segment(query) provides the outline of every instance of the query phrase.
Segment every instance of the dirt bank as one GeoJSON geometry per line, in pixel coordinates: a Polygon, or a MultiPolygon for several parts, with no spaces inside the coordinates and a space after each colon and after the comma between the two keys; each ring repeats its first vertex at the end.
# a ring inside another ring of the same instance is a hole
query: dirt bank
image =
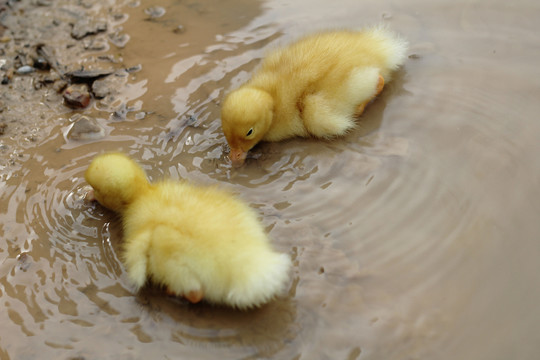
{"type": "Polygon", "coordinates": [[[138,71],[139,67],[124,64],[122,59],[114,53],[128,42],[129,37],[121,32],[121,24],[127,17],[120,11],[126,3],[111,1],[3,1],[0,6],[0,140],[2,175],[9,176],[9,167],[15,165],[19,158],[25,158],[25,149],[33,147],[36,143],[51,135],[51,129],[58,129],[58,125],[69,125],[85,114],[87,120],[79,130],[75,127],[76,139],[81,132],[96,136],[102,133],[94,119],[97,116],[109,116],[122,107],[121,102],[111,106],[127,81],[129,73],[138,71]],[[101,101],[100,111],[96,111],[95,101],[101,101]]]}

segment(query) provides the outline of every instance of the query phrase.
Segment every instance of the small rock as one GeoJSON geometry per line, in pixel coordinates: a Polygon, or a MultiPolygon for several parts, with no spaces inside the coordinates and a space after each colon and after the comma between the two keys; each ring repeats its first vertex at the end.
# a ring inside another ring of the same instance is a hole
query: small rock
{"type": "Polygon", "coordinates": [[[25,65],[18,68],[17,67],[16,73],[21,75],[28,74],[29,74],[35,71],[35,68],[31,66],[27,65],[25,65]]]}
{"type": "Polygon", "coordinates": [[[18,53],[14,58],[13,63],[13,67],[17,69],[22,67],[26,65],[28,65],[26,61],[26,55],[22,53],[18,53]]]}
{"type": "Polygon", "coordinates": [[[31,263],[30,256],[29,258],[28,254],[23,252],[24,253],[20,253],[17,257],[17,261],[19,270],[25,271],[30,267],[31,263]]]}
{"type": "Polygon", "coordinates": [[[8,69],[2,78],[2,85],[6,85],[9,84],[9,83],[13,77],[14,72],[13,69],[8,69]]]}
{"type": "Polygon", "coordinates": [[[111,86],[111,81],[110,77],[106,77],[106,78],[94,81],[92,85],[92,92],[97,99],[101,99],[113,92],[113,88],[111,86]]]}
{"type": "Polygon", "coordinates": [[[62,92],[67,86],[69,84],[65,81],[61,79],[59,79],[55,81],[54,80],[53,89],[58,93],[62,92]]]}
{"type": "Polygon", "coordinates": [[[36,52],[38,56],[42,57],[57,73],[62,74],[65,72],[65,67],[59,63],[59,62],[56,56],[54,48],[51,47],[43,44],[39,44],[36,48],[36,52]]]}
{"type": "Polygon", "coordinates": [[[112,43],[117,47],[120,48],[124,48],[129,41],[131,37],[127,34],[121,34],[117,32],[115,33],[109,34],[109,38],[112,43]]]}
{"type": "Polygon", "coordinates": [[[142,65],[140,64],[124,69],[127,71],[125,72],[131,73],[140,72],[138,71],[142,70],[142,65]]]}
{"type": "Polygon", "coordinates": [[[34,68],[36,68],[40,70],[48,70],[50,69],[50,65],[47,60],[43,57],[40,56],[35,59],[34,58],[33,64],[34,68]]]}
{"type": "Polygon", "coordinates": [[[88,38],[84,40],[83,39],[83,43],[85,50],[94,51],[103,51],[107,49],[108,45],[105,39],[103,38],[88,38]]]}
{"type": "Polygon", "coordinates": [[[115,21],[122,22],[128,18],[127,14],[119,13],[115,13],[117,14],[113,14],[113,18],[115,21]]]}
{"type": "Polygon", "coordinates": [[[36,90],[38,90],[44,87],[45,85],[46,84],[42,81],[35,81],[33,84],[33,88],[36,90]]]}
{"type": "Polygon", "coordinates": [[[92,92],[96,98],[101,99],[111,94],[116,94],[121,87],[124,86],[127,80],[125,76],[121,76],[121,73],[117,72],[114,75],[108,76],[98,80],[94,81],[92,85],[92,92]]]}
{"type": "Polygon", "coordinates": [[[127,114],[133,109],[131,109],[124,103],[123,103],[119,106],[118,106],[116,110],[112,113],[110,117],[110,121],[122,121],[126,120],[127,116],[127,114]]]}
{"type": "Polygon", "coordinates": [[[7,124],[5,123],[0,123],[0,135],[3,135],[5,132],[6,127],[7,129],[7,124]]]}
{"type": "Polygon", "coordinates": [[[85,116],[80,116],[73,124],[67,135],[68,138],[72,140],[93,140],[102,139],[105,135],[105,130],[99,125],[95,119],[85,116]]]}
{"type": "Polygon", "coordinates": [[[54,72],[50,72],[43,76],[42,81],[43,82],[47,84],[51,84],[61,79],[58,73],[54,72]]]}
{"type": "Polygon", "coordinates": [[[75,23],[71,32],[71,36],[75,39],[79,40],[89,35],[97,34],[97,33],[107,31],[107,23],[104,21],[94,21],[82,20],[76,23],[75,23]]]}
{"type": "Polygon", "coordinates": [[[184,26],[182,25],[178,25],[173,31],[173,33],[178,34],[180,34],[184,32],[185,30],[184,26]]]}
{"type": "Polygon", "coordinates": [[[143,11],[152,19],[158,18],[163,16],[166,12],[165,8],[158,6],[154,6],[147,8],[143,11]]]}
{"type": "Polygon", "coordinates": [[[66,104],[71,107],[76,108],[84,108],[88,106],[90,102],[91,96],[88,89],[88,86],[84,84],[75,84],[70,86],[64,91],[63,96],[66,104]]]}
{"type": "Polygon", "coordinates": [[[99,78],[112,74],[115,71],[112,69],[93,69],[89,70],[81,69],[79,70],[71,71],[64,74],[69,77],[70,77],[73,82],[92,82],[99,78]]]}

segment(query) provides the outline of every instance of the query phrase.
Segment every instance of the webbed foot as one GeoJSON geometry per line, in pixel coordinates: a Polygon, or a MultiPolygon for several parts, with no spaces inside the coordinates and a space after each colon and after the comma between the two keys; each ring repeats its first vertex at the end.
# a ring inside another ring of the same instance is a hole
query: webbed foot
{"type": "Polygon", "coordinates": [[[203,298],[203,294],[202,290],[198,290],[196,291],[191,291],[186,295],[184,295],[185,298],[192,303],[196,303],[200,302],[203,298]]]}
{"type": "MultiPolygon", "coordinates": [[[[203,298],[203,294],[202,290],[193,290],[195,291],[191,291],[186,295],[187,294],[181,295],[190,302],[194,304],[200,302],[203,298]]],[[[165,291],[168,296],[172,296],[174,297],[178,296],[178,294],[168,287],[166,287],[165,291]]]]}
{"type": "Polygon", "coordinates": [[[384,79],[380,74],[379,76],[378,83],[377,85],[375,94],[365,102],[357,106],[355,113],[355,117],[357,117],[361,115],[364,111],[366,106],[377,96],[381,93],[384,87],[385,81],[384,83],[384,79]]]}

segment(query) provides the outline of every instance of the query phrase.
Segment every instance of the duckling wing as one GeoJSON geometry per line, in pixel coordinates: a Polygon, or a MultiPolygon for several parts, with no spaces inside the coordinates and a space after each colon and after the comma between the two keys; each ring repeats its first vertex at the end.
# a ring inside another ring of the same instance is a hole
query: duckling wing
{"type": "Polygon", "coordinates": [[[190,237],[188,233],[182,232],[175,227],[163,224],[154,227],[151,237],[150,245],[147,251],[148,262],[147,266],[149,274],[153,281],[166,286],[169,292],[179,295],[190,296],[189,294],[200,294],[202,298],[202,290],[201,279],[211,265],[209,265],[209,256],[199,249],[198,245],[198,241],[190,237]]]}
{"type": "Polygon", "coordinates": [[[311,94],[306,95],[303,102],[303,122],[308,132],[317,137],[327,138],[344,135],[349,130],[355,126],[354,115],[358,106],[371,100],[377,94],[377,86],[379,82],[379,69],[374,67],[357,67],[352,70],[344,81],[338,76],[333,76],[329,74],[327,79],[324,80],[321,87],[311,94]]]}
{"type": "Polygon", "coordinates": [[[179,295],[187,295],[191,292],[196,293],[201,291],[201,285],[197,271],[203,269],[202,260],[192,256],[193,251],[188,244],[197,244],[192,239],[188,239],[174,227],[163,225],[159,225],[140,232],[127,238],[124,247],[124,261],[130,281],[139,289],[143,286],[149,277],[158,284],[165,285],[169,292],[179,295]]]}
{"type": "Polygon", "coordinates": [[[137,289],[141,288],[145,283],[147,278],[148,252],[152,236],[152,230],[145,230],[147,231],[142,231],[133,236],[126,238],[124,248],[124,261],[130,281],[135,285],[137,289]]]}

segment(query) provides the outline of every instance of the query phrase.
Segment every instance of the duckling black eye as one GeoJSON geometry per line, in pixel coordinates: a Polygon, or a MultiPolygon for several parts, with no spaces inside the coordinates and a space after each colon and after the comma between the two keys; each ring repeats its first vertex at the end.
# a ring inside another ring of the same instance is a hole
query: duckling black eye
{"type": "Polygon", "coordinates": [[[251,130],[250,128],[246,135],[247,136],[248,136],[252,135],[253,131],[252,127],[251,130]]]}

